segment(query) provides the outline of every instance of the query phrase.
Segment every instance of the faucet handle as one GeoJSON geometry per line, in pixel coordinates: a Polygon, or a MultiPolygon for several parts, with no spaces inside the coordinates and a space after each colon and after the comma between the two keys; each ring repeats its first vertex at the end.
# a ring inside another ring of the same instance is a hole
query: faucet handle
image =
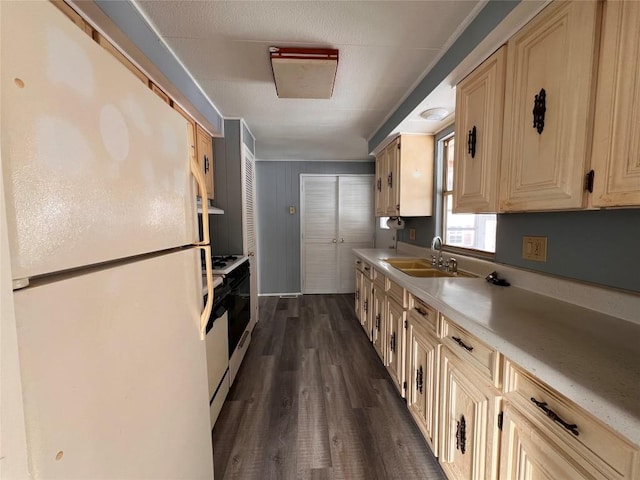
{"type": "Polygon", "coordinates": [[[431,264],[432,266],[436,266],[438,262],[436,255],[431,255],[431,264]]]}

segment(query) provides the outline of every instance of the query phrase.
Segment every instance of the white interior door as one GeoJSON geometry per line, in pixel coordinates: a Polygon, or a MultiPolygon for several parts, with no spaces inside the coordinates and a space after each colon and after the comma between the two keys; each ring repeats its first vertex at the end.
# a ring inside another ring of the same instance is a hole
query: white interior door
{"type": "Polygon", "coordinates": [[[337,280],[337,221],[336,214],[338,206],[338,179],[334,176],[310,176],[302,175],[301,180],[301,217],[302,223],[301,227],[302,243],[301,249],[302,257],[302,293],[335,293],[337,280]]]}
{"type": "Polygon", "coordinates": [[[355,270],[354,265],[355,257],[353,253],[353,248],[369,248],[373,247],[374,231],[374,201],[373,176],[339,176],[338,234],[338,293],[349,293],[354,291],[355,279],[355,270]]]}
{"type": "Polygon", "coordinates": [[[348,175],[342,176],[324,175],[301,175],[302,293],[349,293],[355,291],[353,248],[368,248],[373,246],[374,228],[374,208],[373,175],[348,175]]]}
{"type": "Polygon", "coordinates": [[[251,322],[255,324],[258,320],[258,257],[256,231],[257,231],[256,225],[255,180],[255,159],[253,153],[242,143],[243,171],[243,232],[244,254],[250,256],[250,261],[251,322]]]}

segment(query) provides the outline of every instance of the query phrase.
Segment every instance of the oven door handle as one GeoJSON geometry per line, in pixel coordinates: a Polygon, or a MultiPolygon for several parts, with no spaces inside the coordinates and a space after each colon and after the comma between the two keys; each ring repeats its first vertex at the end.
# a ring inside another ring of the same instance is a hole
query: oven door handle
{"type": "Polygon", "coordinates": [[[207,300],[205,304],[204,309],[201,313],[200,322],[200,339],[205,341],[206,333],[206,327],[210,317],[213,304],[214,295],[212,268],[211,249],[210,245],[197,247],[205,252],[205,265],[207,285],[207,300]]]}

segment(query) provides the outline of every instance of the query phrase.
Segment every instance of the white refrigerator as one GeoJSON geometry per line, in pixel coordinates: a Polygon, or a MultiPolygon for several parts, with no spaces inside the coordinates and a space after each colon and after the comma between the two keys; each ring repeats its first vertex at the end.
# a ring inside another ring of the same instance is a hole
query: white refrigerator
{"type": "MultiPolygon", "coordinates": [[[[20,479],[213,479],[213,469],[205,347],[202,332],[211,305],[203,305],[200,250],[208,250],[208,238],[199,239],[195,204],[196,186],[204,184],[188,146],[186,121],[48,2],[0,2],[1,151],[0,266],[1,356],[0,478],[20,479]]],[[[209,299],[213,298],[209,265],[209,299]]]]}

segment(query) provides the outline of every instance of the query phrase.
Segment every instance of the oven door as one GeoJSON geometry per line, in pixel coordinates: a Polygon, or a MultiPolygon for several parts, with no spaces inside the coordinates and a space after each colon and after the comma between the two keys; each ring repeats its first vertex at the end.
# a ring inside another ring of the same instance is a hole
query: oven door
{"type": "Polygon", "coordinates": [[[229,349],[229,358],[231,357],[241,339],[250,320],[250,277],[248,269],[236,278],[232,279],[231,289],[227,298],[228,315],[229,349]]]}

